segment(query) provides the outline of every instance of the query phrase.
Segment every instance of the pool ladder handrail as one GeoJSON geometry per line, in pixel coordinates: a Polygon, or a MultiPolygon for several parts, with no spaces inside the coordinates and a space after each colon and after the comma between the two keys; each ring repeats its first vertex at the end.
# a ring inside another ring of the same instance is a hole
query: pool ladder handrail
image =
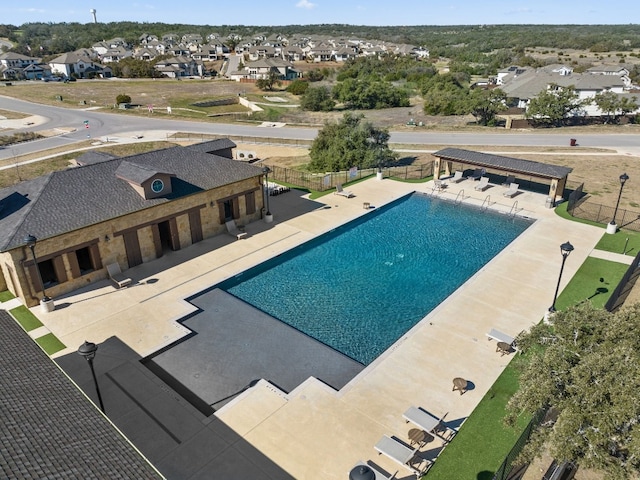
{"type": "Polygon", "coordinates": [[[461,204],[464,199],[464,189],[461,189],[458,193],[454,201],[454,204],[461,204]],[[459,198],[461,194],[463,198],[459,199],[459,198]]]}
{"type": "Polygon", "coordinates": [[[515,199],[514,203],[511,208],[508,215],[513,218],[514,217],[517,215],[518,211],[518,201],[516,200],[515,199]]]}
{"type": "Polygon", "coordinates": [[[481,210],[487,210],[491,205],[490,194],[488,194],[483,201],[482,205],[481,206],[481,210]],[[486,202],[486,207],[485,205],[486,202]]]}

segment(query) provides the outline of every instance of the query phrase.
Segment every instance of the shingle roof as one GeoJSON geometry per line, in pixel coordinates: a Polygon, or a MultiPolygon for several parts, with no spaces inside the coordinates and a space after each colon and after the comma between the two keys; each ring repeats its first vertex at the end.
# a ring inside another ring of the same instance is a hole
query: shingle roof
{"type": "Polygon", "coordinates": [[[461,162],[488,168],[493,168],[509,172],[534,175],[541,178],[558,179],[565,178],[572,170],[572,168],[554,165],[533,161],[477,152],[454,148],[445,148],[434,153],[433,155],[444,159],[461,162]]]}
{"type": "Polygon", "coordinates": [[[222,138],[213,140],[206,141],[191,145],[188,145],[186,148],[192,149],[199,152],[208,153],[214,153],[218,151],[237,147],[237,145],[231,140],[227,138],[222,138]]]}
{"type": "Polygon", "coordinates": [[[32,234],[41,239],[48,238],[170,201],[177,198],[226,185],[261,175],[261,169],[245,163],[179,146],[55,172],[0,190],[0,252],[23,245],[24,236],[32,234]],[[172,179],[172,194],[165,197],[144,200],[126,181],[116,177],[116,171],[123,161],[143,166],[151,170],[176,173],[176,178],[172,179]]]}
{"type": "Polygon", "coordinates": [[[87,399],[24,331],[6,311],[0,309],[0,329],[3,333],[0,337],[0,377],[2,387],[0,391],[0,477],[10,479],[110,479],[159,479],[163,478],[87,399]]]}

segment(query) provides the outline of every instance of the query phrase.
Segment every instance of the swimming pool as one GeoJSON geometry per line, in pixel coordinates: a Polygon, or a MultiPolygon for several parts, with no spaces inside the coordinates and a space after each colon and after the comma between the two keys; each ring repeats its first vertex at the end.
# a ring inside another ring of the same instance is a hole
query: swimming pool
{"type": "Polygon", "coordinates": [[[530,220],[464,206],[418,194],[412,194],[362,217],[217,285],[222,289],[276,318],[364,364],[369,364],[519,235],[531,224],[530,220]]]}

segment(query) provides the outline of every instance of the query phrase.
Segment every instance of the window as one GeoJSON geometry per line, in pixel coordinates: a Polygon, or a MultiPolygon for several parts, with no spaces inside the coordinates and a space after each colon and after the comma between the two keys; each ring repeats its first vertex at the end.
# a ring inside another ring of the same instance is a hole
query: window
{"type": "Polygon", "coordinates": [[[151,188],[154,193],[159,193],[163,191],[164,185],[161,179],[154,179],[152,183],[151,188]]]}
{"type": "Polygon", "coordinates": [[[54,267],[53,259],[49,259],[42,261],[38,262],[38,266],[44,287],[48,288],[59,283],[60,283],[54,267]]]}
{"type": "Polygon", "coordinates": [[[79,270],[81,275],[83,275],[92,271],[95,270],[95,266],[93,264],[91,254],[89,248],[90,247],[86,247],[75,251],[75,254],[77,258],[79,270]]]}

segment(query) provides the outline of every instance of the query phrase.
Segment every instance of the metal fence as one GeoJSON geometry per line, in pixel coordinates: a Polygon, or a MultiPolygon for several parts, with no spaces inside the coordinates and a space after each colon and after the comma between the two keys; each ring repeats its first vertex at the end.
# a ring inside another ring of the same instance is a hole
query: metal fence
{"type": "Polygon", "coordinates": [[[542,421],[545,417],[547,411],[541,408],[533,417],[512,448],[505,458],[502,464],[493,476],[493,480],[509,480],[511,472],[515,469],[516,465],[513,464],[528,441],[532,433],[542,421]]]}
{"type": "Polygon", "coordinates": [[[634,259],[615,289],[604,307],[607,311],[612,312],[621,307],[634,284],[638,273],[638,267],[640,264],[640,251],[634,259]]]}
{"type": "MultiPolygon", "coordinates": [[[[326,173],[312,173],[265,164],[272,170],[268,177],[276,181],[299,187],[317,191],[325,191],[336,187],[337,184],[345,184],[375,175],[377,172],[377,168],[364,169],[360,169],[353,171],[347,171],[326,173]]],[[[433,164],[429,163],[424,165],[393,167],[386,167],[381,170],[382,175],[385,179],[391,177],[405,180],[419,180],[433,175],[433,164]]]]}
{"type": "Polygon", "coordinates": [[[637,212],[625,209],[618,209],[617,213],[614,207],[597,203],[591,201],[589,197],[584,197],[582,191],[582,185],[572,192],[568,199],[567,211],[571,216],[586,220],[592,221],[597,223],[606,224],[613,220],[615,213],[615,222],[619,228],[624,228],[635,231],[640,231],[640,212],[637,212]]]}

